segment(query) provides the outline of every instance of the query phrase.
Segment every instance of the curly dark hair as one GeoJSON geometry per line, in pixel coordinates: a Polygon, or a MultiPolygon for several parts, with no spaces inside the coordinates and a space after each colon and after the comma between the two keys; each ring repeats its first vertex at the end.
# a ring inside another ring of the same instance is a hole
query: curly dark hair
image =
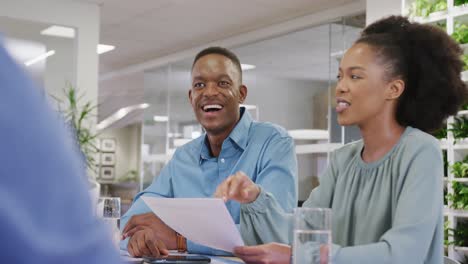
{"type": "Polygon", "coordinates": [[[401,78],[405,83],[405,89],[398,100],[396,114],[397,122],[403,126],[411,126],[430,133],[440,128],[447,117],[456,114],[462,104],[466,102],[467,96],[467,88],[460,75],[463,68],[463,63],[461,59],[462,51],[458,44],[442,30],[434,26],[410,22],[407,18],[400,16],[391,16],[375,22],[364,29],[356,43],[363,43],[372,47],[377,54],[378,58],[386,70],[386,79],[401,78]]]}
{"type": "Polygon", "coordinates": [[[201,51],[196,55],[194,60],[192,64],[192,71],[196,62],[202,57],[211,54],[216,54],[221,55],[231,60],[234,64],[239,72],[240,82],[242,82],[242,72],[240,60],[238,58],[233,52],[227,49],[226,48],[213,46],[214,47],[209,47],[201,51]]]}

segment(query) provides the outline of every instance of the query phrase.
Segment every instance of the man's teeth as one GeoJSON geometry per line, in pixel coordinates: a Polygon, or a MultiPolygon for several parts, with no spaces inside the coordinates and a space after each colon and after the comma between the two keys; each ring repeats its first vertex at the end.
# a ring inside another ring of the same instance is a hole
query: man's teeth
{"type": "Polygon", "coordinates": [[[346,107],[350,106],[350,104],[346,102],[340,102],[339,101],[338,106],[342,107],[346,107]]]}
{"type": "Polygon", "coordinates": [[[207,105],[203,107],[204,112],[205,111],[210,110],[218,110],[222,109],[222,106],[220,105],[216,105],[216,104],[214,105],[207,105]]]}

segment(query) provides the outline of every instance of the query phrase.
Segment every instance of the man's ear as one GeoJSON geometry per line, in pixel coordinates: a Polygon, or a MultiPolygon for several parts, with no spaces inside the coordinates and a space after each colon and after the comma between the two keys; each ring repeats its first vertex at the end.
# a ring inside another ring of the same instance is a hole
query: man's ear
{"type": "Polygon", "coordinates": [[[239,88],[239,103],[243,103],[245,100],[247,96],[248,90],[246,86],[245,85],[241,85],[239,88]]]}
{"type": "Polygon", "coordinates": [[[191,104],[192,100],[192,89],[189,89],[188,94],[189,101],[191,104]]]}
{"type": "Polygon", "coordinates": [[[396,80],[391,81],[388,85],[386,93],[386,99],[389,100],[393,100],[397,99],[401,96],[405,89],[405,83],[404,81],[400,79],[396,79],[396,80]]]}

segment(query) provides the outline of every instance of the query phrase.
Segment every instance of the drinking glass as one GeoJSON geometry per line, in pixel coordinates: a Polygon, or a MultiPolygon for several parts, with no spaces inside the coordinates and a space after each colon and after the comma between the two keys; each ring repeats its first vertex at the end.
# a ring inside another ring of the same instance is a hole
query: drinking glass
{"type": "Polygon", "coordinates": [[[331,242],[332,238],[331,233],[331,210],[328,208],[296,208],[294,211],[294,230],[293,251],[292,255],[293,263],[298,264],[329,264],[331,259],[331,242]]]}
{"type": "Polygon", "coordinates": [[[108,228],[111,235],[112,240],[116,247],[118,247],[120,240],[120,231],[118,226],[121,214],[121,204],[120,197],[100,197],[98,201],[97,208],[97,216],[105,223],[108,228]]]}

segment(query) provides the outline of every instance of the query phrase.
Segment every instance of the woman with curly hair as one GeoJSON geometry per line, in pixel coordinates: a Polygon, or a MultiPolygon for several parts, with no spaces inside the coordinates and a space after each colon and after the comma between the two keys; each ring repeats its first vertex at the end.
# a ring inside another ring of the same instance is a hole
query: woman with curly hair
{"type": "MultiPolygon", "coordinates": [[[[336,109],[339,125],[358,125],[363,139],[349,144],[331,153],[329,165],[318,186],[312,192],[303,206],[328,208],[332,209],[332,262],[337,264],[344,263],[421,263],[440,264],[443,260],[443,161],[438,141],[428,133],[440,128],[447,117],[455,114],[467,96],[467,88],[459,76],[462,70],[461,49],[446,33],[436,27],[409,22],[406,17],[392,16],[376,22],[365,28],[360,37],[345,54],[341,61],[336,89],[336,109]]],[[[271,195],[255,184],[246,176],[240,173],[229,178],[218,186],[215,196],[241,202],[241,233],[247,245],[270,243],[262,245],[236,248],[235,253],[248,263],[289,263],[291,255],[290,240],[292,232],[291,221],[271,195]]]]}

